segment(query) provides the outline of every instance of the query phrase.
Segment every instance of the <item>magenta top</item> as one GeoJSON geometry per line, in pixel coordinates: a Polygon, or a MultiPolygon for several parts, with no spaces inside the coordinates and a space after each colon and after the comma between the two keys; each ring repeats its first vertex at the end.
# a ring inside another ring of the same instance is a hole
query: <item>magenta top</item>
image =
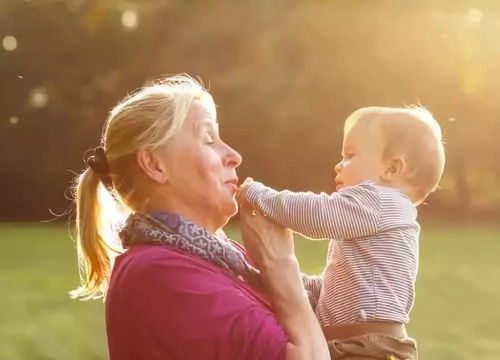
{"type": "Polygon", "coordinates": [[[242,281],[223,270],[201,259],[167,246],[145,244],[133,246],[125,253],[117,257],[113,268],[105,305],[107,334],[110,360],[202,359],[206,360],[215,359],[285,359],[287,337],[271,311],[266,299],[242,281]]]}

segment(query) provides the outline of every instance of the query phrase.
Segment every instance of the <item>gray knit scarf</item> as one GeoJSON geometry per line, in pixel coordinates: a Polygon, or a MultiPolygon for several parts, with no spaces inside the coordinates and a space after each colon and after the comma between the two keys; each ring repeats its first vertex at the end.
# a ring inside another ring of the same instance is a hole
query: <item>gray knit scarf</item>
{"type": "Polygon", "coordinates": [[[129,216],[124,227],[120,232],[120,237],[123,247],[127,248],[133,245],[148,243],[170,246],[200,258],[226,271],[251,285],[257,289],[262,289],[259,272],[250,264],[246,260],[242,252],[228,239],[214,234],[190,221],[174,213],[157,211],[150,213],[137,213],[129,216]]]}

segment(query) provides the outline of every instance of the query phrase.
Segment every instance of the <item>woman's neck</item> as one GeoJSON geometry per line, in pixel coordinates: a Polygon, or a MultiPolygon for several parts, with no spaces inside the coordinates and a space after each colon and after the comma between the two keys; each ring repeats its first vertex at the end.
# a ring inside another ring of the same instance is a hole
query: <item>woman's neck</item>
{"type": "Polygon", "coordinates": [[[150,203],[146,210],[148,212],[157,211],[161,211],[173,213],[193,222],[197,225],[204,228],[210,232],[214,233],[223,226],[209,216],[207,216],[206,212],[201,211],[197,211],[188,206],[181,204],[158,204],[150,203]]]}

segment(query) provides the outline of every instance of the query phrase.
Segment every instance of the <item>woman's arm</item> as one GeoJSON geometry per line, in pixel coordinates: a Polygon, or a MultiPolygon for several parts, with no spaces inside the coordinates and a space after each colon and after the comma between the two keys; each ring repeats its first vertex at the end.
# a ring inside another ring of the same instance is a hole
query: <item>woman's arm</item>
{"type": "Polygon", "coordinates": [[[260,215],[254,213],[248,205],[242,204],[240,211],[242,235],[249,255],[261,272],[262,280],[264,285],[270,293],[270,299],[279,322],[289,337],[289,344],[287,344],[287,359],[315,360],[330,359],[327,345],[320,326],[309,303],[301,278],[298,262],[294,253],[292,232],[280,226],[260,215]]]}
{"type": "Polygon", "coordinates": [[[273,262],[262,268],[261,271],[265,285],[271,294],[271,301],[279,322],[283,327],[289,338],[289,342],[291,346],[295,351],[298,359],[330,359],[328,348],[321,329],[310,304],[306,293],[301,282],[298,263],[296,259],[285,259],[273,262]]]}

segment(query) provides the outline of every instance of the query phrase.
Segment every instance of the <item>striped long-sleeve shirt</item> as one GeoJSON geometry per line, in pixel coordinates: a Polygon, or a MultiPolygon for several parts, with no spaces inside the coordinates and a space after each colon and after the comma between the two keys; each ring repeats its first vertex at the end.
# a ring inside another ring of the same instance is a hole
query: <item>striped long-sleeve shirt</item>
{"type": "Polygon", "coordinates": [[[407,323],[414,299],[415,282],[418,268],[418,240],[420,228],[416,220],[417,214],[416,208],[409,198],[397,189],[377,185],[371,181],[354,186],[346,187],[333,194],[304,192],[276,191],[257,182],[252,182],[246,193],[246,199],[263,214],[281,225],[314,239],[330,239],[325,270],[320,277],[303,276],[305,287],[317,301],[315,312],[322,326],[367,321],[390,321],[407,323]]]}

